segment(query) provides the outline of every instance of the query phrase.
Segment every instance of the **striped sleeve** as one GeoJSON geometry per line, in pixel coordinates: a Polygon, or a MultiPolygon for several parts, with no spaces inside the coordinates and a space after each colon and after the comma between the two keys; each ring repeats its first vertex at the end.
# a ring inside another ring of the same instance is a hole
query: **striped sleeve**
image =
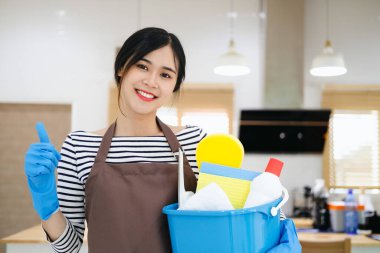
{"type": "Polygon", "coordinates": [[[198,178],[199,172],[196,160],[196,156],[195,155],[197,146],[200,141],[207,135],[205,131],[201,128],[196,126],[187,126],[190,131],[187,131],[177,135],[178,140],[180,143],[188,160],[191,167],[196,177],[198,178]]]}
{"type": "Polygon", "coordinates": [[[84,188],[78,177],[77,166],[77,158],[74,143],[70,134],[66,139],[62,146],[61,153],[61,159],[58,164],[58,176],[57,191],[61,213],[62,212],[66,219],[67,225],[65,231],[57,240],[51,243],[53,250],[58,253],[69,252],[79,252],[83,241],[85,225],[84,194],[84,188]]]}
{"type": "Polygon", "coordinates": [[[206,135],[206,133],[199,127],[194,127],[188,126],[188,129],[191,129],[191,131],[187,131],[177,135],[178,140],[181,145],[189,163],[194,173],[197,177],[199,173],[196,159],[195,154],[198,144],[206,135]]]}

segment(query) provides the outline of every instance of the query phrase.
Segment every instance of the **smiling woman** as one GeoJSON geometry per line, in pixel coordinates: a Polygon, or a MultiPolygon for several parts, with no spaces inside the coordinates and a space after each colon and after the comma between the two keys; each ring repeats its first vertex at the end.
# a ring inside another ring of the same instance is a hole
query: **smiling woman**
{"type": "Polygon", "coordinates": [[[105,252],[172,252],[167,224],[161,212],[163,206],[177,202],[178,164],[176,154],[181,148],[185,155],[183,159],[186,191],[195,191],[197,182],[195,175],[198,171],[195,159],[195,148],[205,134],[200,127],[189,126],[180,129],[166,125],[156,115],[158,109],[168,102],[174,94],[179,92],[185,73],[186,60],[182,47],[176,36],[160,28],[145,28],[135,33],[127,39],[117,55],[115,63],[115,78],[118,91],[117,101],[119,109],[116,120],[107,128],[96,132],[76,131],[68,135],[59,154],[50,143],[46,132],[40,123],[38,131],[42,143],[31,144],[26,156],[25,169],[35,208],[42,220],[42,224],[55,252],[78,252],[82,245],[86,219],[88,226],[88,245],[90,253],[105,252]],[[55,188],[54,169],[58,167],[58,184],[55,188]]]}
{"type": "MultiPolygon", "coordinates": [[[[86,220],[88,231],[88,250],[92,253],[114,252],[137,253],[165,253],[172,252],[167,221],[162,213],[162,207],[178,202],[178,166],[183,168],[185,191],[195,191],[197,184],[196,175],[198,171],[195,154],[198,143],[205,137],[204,131],[198,126],[188,126],[180,129],[166,125],[157,116],[157,111],[179,90],[185,75],[185,56],[181,45],[176,36],[159,28],[145,28],[135,33],[127,39],[116,58],[115,67],[115,77],[118,90],[119,110],[117,119],[107,128],[96,132],[76,131],[69,134],[64,142],[60,154],[54,148],[42,123],[38,123],[36,127],[40,142],[30,145],[25,157],[25,171],[35,210],[42,220],[42,224],[54,252],[78,252],[82,246],[86,220]],[[177,160],[181,149],[184,153],[183,159],[177,160]],[[58,182],[56,186],[55,173],[56,167],[58,172],[58,182]],[[182,166],[177,165],[183,162],[182,166]]],[[[275,252],[300,252],[298,240],[291,220],[285,220],[281,225],[282,236],[275,252]]]]}

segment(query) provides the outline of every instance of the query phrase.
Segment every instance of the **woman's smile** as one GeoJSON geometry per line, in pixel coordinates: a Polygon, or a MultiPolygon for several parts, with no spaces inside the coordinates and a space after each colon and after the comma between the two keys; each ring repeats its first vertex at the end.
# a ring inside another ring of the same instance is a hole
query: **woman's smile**
{"type": "Polygon", "coordinates": [[[138,89],[135,89],[137,96],[144,101],[151,102],[149,101],[153,101],[156,97],[155,95],[146,91],[138,89]]]}

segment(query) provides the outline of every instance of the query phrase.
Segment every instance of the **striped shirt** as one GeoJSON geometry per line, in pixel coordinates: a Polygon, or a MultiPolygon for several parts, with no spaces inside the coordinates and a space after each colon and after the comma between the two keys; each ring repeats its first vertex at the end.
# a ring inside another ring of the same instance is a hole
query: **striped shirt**
{"type": "MultiPolygon", "coordinates": [[[[85,225],[85,185],[92,167],[102,139],[102,136],[83,131],[75,131],[68,135],[62,146],[61,153],[61,159],[58,164],[58,177],[57,190],[60,208],[67,221],[67,225],[64,232],[58,239],[50,243],[55,252],[79,252],[83,241],[85,225]]],[[[164,136],[128,137],[114,136],[106,160],[107,163],[147,163],[154,162],[171,163],[175,164],[177,161],[173,154],[167,141],[164,136]]],[[[196,147],[200,140],[204,138],[206,134],[201,128],[193,126],[186,126],[188,127],[175,134],[196,176],[198,176],[198,168],[196,163],[195,154],[196,147]]],[[[281,212],[281,220],[284,216],[281,212]]]]}

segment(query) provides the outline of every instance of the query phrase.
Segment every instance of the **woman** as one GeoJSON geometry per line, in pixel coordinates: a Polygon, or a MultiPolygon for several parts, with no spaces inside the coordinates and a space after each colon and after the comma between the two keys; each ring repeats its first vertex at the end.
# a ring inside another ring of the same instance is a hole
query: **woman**
{"type": "Polygon", "coordinates": [[[47,141],[46,135],[42,132],[42,142],[29,150],[26,159],[26,169],[29,185],[34,196],[34,204],[41,217],[43,226],[55,250],[59,252],[74,252],[80,248],[84,231],[84,221],[87,217],[89,231],[88,238],[90,252],[169,252],[170,246],[166,223],[160,211],[164,205],[176,202],[177,188],[177,160],[174,155],[181,145],[187,157],[185,162],[186,172],[187,190],[195,190],[196,179],[192,169],[197,172],[195,160],[195,146],[205,135],[199,127],[178,128],[165,126],[156,116],[157,109],[169,101],[179,90],[185,75],[185,56],[181,45],[176,36],[158,28],[146,28],[135,33],[124,43],[117,56],[115,63],[115,78],[119,93],[119,114],[116,122],[110,128],[91,133],[81,131],[71,133],[64,142],[60,156],[47,141]],[[31,168],[42,149],[46,149],[44,167],[31,168]],[[55,192],[54,172],[58,159],[58,198],[55,192]],[[51,182],[47,190],[43,187],[47,181],[51,182]]]}
{"type": "Polygon", "coordinates": [[[35,209],[41,218],[43,227],[52,246],[56,252],[78,252],[82,243],[86,219],[88,228],[88,244],[90,253],[103,252],[161,252],[171,252],[170,240],[166,221],[161,211],[163,206],[177,201],[177,159],[175,155],[181,147],[184,152],[186,190],[195,191],[197,167],[195,160],[195,147],[206,134],[198,127],[177,128],[167,126],[156,117],[157,110],[177,94],[185,75],[185,57],[183,49],[176,36],[160,28],[145,28],[135,33],[127,39],[118,54],[115,63],[115,77],[118,90],[119,113],[116,121],[108,128],[92,133],[81,131],[73,132],[67,136],[60,155],[49,142],[47,134],[42,125],[37,125],[40,143],[32,144],[26,155],[25,170],[35,209]],[[56,188],[54,172],[58,166],[58,184],[56,188]]]}

